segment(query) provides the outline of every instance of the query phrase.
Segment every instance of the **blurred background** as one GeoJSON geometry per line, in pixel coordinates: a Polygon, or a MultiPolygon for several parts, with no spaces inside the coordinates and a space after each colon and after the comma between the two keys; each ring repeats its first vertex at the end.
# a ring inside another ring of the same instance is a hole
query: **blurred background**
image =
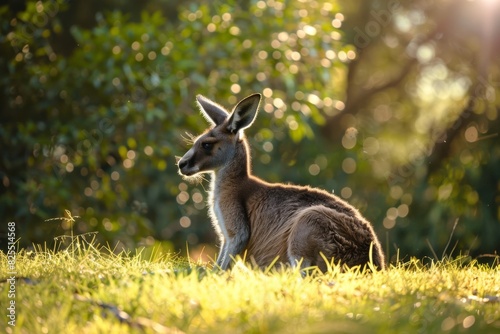
{"type": "Polygon", "coordinates": [[[54,245],[54,238],[72,233],[92,236],[118,250],[145,247],[214,259],[216,239],[207,215],[207,181],[192,185],[177,174],[176,159],[188,150],[187,133],[197,134],[208,126],[195,107],[195,94],[202,94],[230,108],[239,100],[255,91],[265,95],[257,121],[246,132],[251,143],[254,173],[268,181],[307,184],[329,190],[357,207],[373,223],[389,259],[400,258],[467,254],[484,259],[500,250],[500,115],[500,0],[452,1],[387,1],[257,0],[194,1],[150,0],[143,1],[85,0],[14,1],[0,5],[0,218],[0,249],[7,249],[7,222],[15,221],[21,248],[38,244],[54,245]],[[71,220],[65,210],[78,217],[71,220]]]}

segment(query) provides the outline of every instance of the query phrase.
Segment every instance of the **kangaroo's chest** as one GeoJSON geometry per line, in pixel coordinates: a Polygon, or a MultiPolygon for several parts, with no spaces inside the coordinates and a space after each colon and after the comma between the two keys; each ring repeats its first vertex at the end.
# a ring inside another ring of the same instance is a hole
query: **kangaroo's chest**
{"type": "Polygon", "coordinates": [[[214,202],[213,203],[213,213],[215,217],[216,221],[214,224],[218,225],[216,226],[220,231],[226,240],[229,237],[228,232],[228,230],[226,225],[226,221],[223,213],[221,209],[221,204],[218,198],[215,198],[214,202]]]}
{"type": "Polygon", "coordinates": [[[214,184],[213,191],[211,198],[212,223],[218,231],[226,240],[235,236],[241,229],[243,224],[248,224],[249,220],[248,213],[244,205],[241,200],[238,200],[239,196],[233,187],[229,187],[222,185],[214,184]]]}

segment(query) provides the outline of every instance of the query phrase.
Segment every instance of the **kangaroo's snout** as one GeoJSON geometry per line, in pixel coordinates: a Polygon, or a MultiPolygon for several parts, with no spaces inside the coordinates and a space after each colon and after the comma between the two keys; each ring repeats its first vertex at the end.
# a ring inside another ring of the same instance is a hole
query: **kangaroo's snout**
{"type": "Polygon", "coordinates": [[[197,173],[200,170],[194,165],[193,156],[193,151],[191,148],[178,162],[178,166],[180,174],[186,176],[191,176],[197,173]]]}
{"type": "Polygon", "coordinates": [[[183,160],[181,159],[178,163],[179,170],[183,175],[185,170],[188,165],[188,161],[187,160],[183,160]]]}

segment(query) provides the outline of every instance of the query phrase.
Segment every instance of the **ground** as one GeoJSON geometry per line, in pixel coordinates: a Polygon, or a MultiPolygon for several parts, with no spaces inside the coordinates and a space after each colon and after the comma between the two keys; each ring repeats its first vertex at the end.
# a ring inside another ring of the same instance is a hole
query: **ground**
{"type": "Polygon", "coordinates": [[[231,271],[220,272],[202,264],[190,263],[185,259],[157,252],[147,256],[140,252],[115,254],[109,249],[98,247],[93,243],[76,238],[66,249],[51,250],[41,247],[29,252],[18,250],[15,255],[15,275],[11,275],[7,254],[0,253],[0,297],[3,314],[0,321],[0,327],[8,333],[184,333],[418,333],[457,332],[492,333],[500,330],[500,267],[496,258],[491,265],[481,265],[467,257],[425,263],[415,259],[390,266],[387,270],[379,272],[364,272],[358,268],[342,272],[341,267],[333,267],[325,274],[314,272],[305,278],[296,270],[257,270],[238,260],[231,271]]]}

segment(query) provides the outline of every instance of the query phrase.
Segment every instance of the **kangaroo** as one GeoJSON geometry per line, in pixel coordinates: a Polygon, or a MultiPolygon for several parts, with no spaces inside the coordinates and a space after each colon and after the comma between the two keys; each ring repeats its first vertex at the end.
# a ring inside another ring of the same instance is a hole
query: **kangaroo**
{"type": "Polygon", "coordinates": [[[209,194],[209,214],[213,225],[220,239],[221,249],[215,264],[225,271],[230,265],[231,259],[238,255],[248,257],[260,267],[267,267],[273,264],[289,264],[293,267],[299,265],[302,271],[311,266],[317,266],[323,273],[328,269],[325,260],[350,266],[365,265],[371,261],[379,269],[385,269],[384,256],[379,242],[369,222],[352,206],[336,196],[325,191],[307,186],[300,186],[277,183],[271,184],[252,175],[248,142],[243,131],[254,123],[260,105],[261,94],[253,94],[239,101],[231,112],[216,103],[201,95],[197,95],[196,100],[202,114],[211,125],[205,132],[196,138],[193,145],[178,162],[179,173],[186,178],[202,173],[212,173],[209,194]]]}

